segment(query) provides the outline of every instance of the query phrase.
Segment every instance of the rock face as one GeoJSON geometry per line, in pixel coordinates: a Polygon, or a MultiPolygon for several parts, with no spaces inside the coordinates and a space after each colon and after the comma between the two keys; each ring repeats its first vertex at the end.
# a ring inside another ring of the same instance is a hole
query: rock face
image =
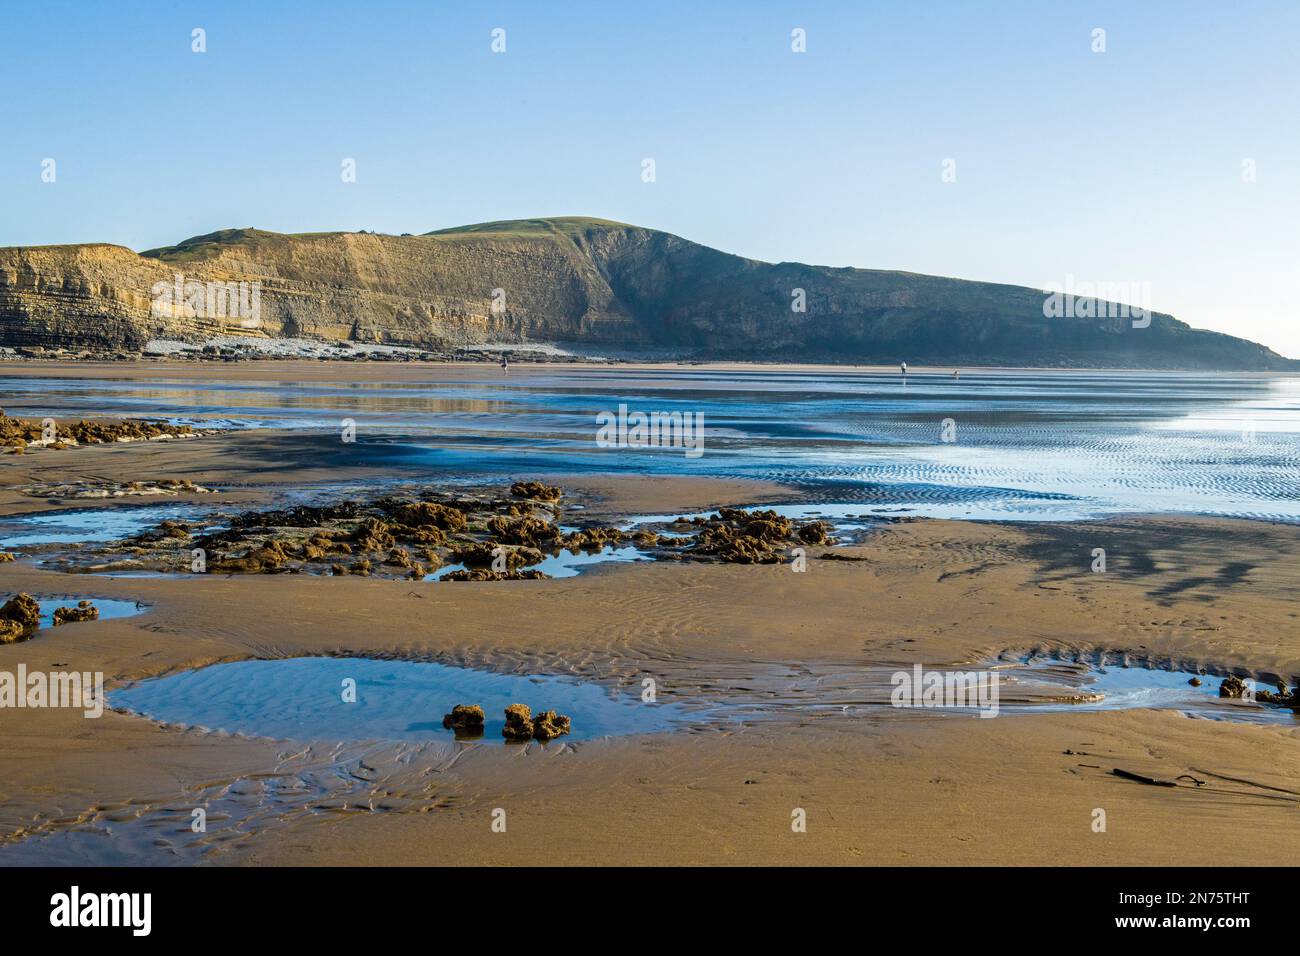
{"type": "Polygon", "coordinates": [[[153,337],[200,341],[216,333],[298,337],[439,349],[488,343],[557,342],[596,352],[672,358],[991,364],[1175,368],[1290,369],[1300,364],[1240,338],[1192,329],[1167,315],[1153,314],[1148,328],[1134,329],[1129,318],[1045,318],[1040,290],[896,272],[755,262],[660,232],[596,219],[562,218],[487,223],[413,236],[348,233],[280,234],[251,229],[225,230],[138,255],[122,247],[102,244],[0,248],[0,345],[137,350],[153,337]],[[196,311],[167,291],[179,277],[184,282],[257,285],[257,318],[229,317],[212,308],[196,311]],[[795,289],[803,289],[806,311],[791,309],[795,289]]]}

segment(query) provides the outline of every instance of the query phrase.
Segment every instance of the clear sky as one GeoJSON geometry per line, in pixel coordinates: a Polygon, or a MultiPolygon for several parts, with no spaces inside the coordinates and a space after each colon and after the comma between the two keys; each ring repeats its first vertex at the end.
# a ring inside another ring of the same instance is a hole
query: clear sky
{"type": "Polygon", "coordinates": [[[1036,286],[1074,281],[1148,283],[1151,305],[1198,326],[1245,336],[1300,358],[1300,1],[844,0],[840,2],[443,2],[407,0],[245,0],[4,3],[0,8],[0,70],[6,107],[0,143],[0,246],[107,241],[142,250],[225,227],[250,226],[285,232],[361,229],[416,233],[470,222],[547,215],[591,215],[653,227],[756,259],[906,270],[1036,286]],[[807,53],[791,51],[793,29],[806,30],[807,53]],[[505,29],[506,52],[493,54],[491,30],[505,29]],[[195,27],[206,30],[206,53],[191,52],[195,27]],[[342,182],[341,162],[356,160],[356,183],[342,182]],[[55,159],[55,182],[42,182],[44,159],[55,159]],[[1095,27],[1105,29],[1105,53],[1093,52],[1095,27]],[[645,158],[655,159],[655,182],[641,179],[645,158]],[[942,181],[945,159],[955,160],[956,181],[942,181]]]}

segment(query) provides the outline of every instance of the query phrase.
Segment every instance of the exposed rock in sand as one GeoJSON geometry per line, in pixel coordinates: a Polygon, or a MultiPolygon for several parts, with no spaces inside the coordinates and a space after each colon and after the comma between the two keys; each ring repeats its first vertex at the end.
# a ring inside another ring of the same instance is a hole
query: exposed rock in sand
{"type": "Polygon", "coordinates": [[[59,626],[63,624],[99,620],[99,611],[90,600],[83,600],[78,602],[77,607],[59,607],[53,612],[52,621],[53,626],[59,626]]]}
{"type": "Polygon", "coordinates": [[[455,730],[458,737],[463,736],[478,736],[483,733],[485,714],[483,708],[477,705],[458,705],[453,706],[452,712],[444,716],[442,723],[444,728],[455,730]]]}
{"type": "Polygon", "coordinates": [[[1242,678],[1233,675],[1224,679],[1221,683],[1219,690],[1219,696],[1222,698],[1241,699],[1246,691],[1246,684],[1242,678]]]}
{"type": "Polygon", "coordinates": [[[1277,693],[1266,690],[1257,690],[1255,698],[1258,702],[1287,707],[1300,710],[1300,684],[1289,690],[1284,682],[1276,683],[1277,693]]]}
{"type": "Polygon", "coordinates": [[[571,722],[569,716],[559,714],[553,710],[547,710],[536,715],[533,719],[533,738],[545,742],[556,737],[570,733],[571,722]]]}
{"type": "Polygon", "coordinates": [[[527,705],[519,704],[511,704],[505,710],[505,725],[503,729],[503,735],[506,739],[514,741],[527,741],[533,738],[534,726],[531,716],[531,710],[527,705]]]}
{"type": "Polygon", "coordinates": [[[40,621],[40,612],[39,603],[27,593],[19,593],[5,603],[0,609],[0,643],[14,643],[31,638],[39,627],[40,621]]]}

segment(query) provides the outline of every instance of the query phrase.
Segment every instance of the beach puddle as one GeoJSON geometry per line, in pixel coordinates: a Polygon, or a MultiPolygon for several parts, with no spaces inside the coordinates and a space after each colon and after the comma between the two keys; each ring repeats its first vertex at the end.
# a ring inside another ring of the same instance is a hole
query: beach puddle
{"type": "MultiPolygon", "coordinates": [[[[1138,665],[1100,664],[1054,660],[1032,659],[1021,664],[997,668],[1004,682],[1001,695],[1004,707],[1041,712],[1045,710],[1112,710],[1145,709],[1175,710],[1197,718],[1258,723],[1295,724],[1298,715],[1289,708],[1247,700],[1219,697],[1219,688],[1224,677],[1187,671],[1166,670],[1138,665]]],[[[1259,683],[1260,690],[1274,690],[1271,684],[1259,683]]]]}
{"type": "Polygon", "coordinates": [[[6,549],[11,549],[91,542],[109,542],[131,537],[154,527],[166,520],[194,521],[204,513],[204,509],[183,505],[158,505],[133,507],[61,510],[9,517],[0,520],[0,544],[6,549]]]}
{"type": "Polygon", "coordinates": [[[89,601],[99,612],[98,620],[103,620],[128,617],[142,613],[146,610],[147,606],[134,601],[112,600],[76,595],[37,599],[40,609],[40,628],[44,629],[53,627],[53,614],[57,608],[77,607],[79,601],[89,601]]]}
{"type": "Polygon", "coordinates": [[[225,663],[135,683],[108,693],[110,707],[171,724],[243,735],[310,742],[337,741],[454,742],[457,736],[442,726],[442,719],[456,704],[479,704],[487,716],[483,736],[471,739],[494,745],[503,744],[504,707],[524,702],[535,712],[552,709],[571,717],[572,733],[555,739],[557,744],[609,736],[658,732],[673,729],[682,719],[680,708],[669,704],[645,704],[633,693],[614,695],[599,685],[548,675],[509,675],[430,662],[310,657],[225,663]],[[355,686],[355,702],[345,700],[349,687],[355,686]]]}
{"type": "MultiPolygon", "coordinates": [[[[553,578],[573,577],[597,565],[609,563],[623,563],[655,560],[650,556],[632,546],[620,547],[606,546],[599,551],[580,551],[576,553],[565,551],[546,556],[541,562],[529,565],[521,570],[538,570],[553,578]]],[[[465,565],[457,563],[443,566],[425,577],[425,581],[439,581],[452,572],[466,569],[465,565]]]]}

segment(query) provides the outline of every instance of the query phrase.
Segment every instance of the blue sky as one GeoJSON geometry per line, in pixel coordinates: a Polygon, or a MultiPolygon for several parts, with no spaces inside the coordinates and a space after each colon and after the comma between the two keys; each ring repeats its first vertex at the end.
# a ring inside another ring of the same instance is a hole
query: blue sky
{"type": "Polygon", "coordinates": [[[0,69],[8,107],[0,151],[0,246],[107,241],[142,250],[228,226],[252,226],[286,232],[350,229],[416,233],[469,222],[543,215],[591,215],[655,227],[753,258],[895,269],[1032,285],[1086,281],[1147,283],[1152,305],[1193,324],[1251,338],[1300,358],[1300,134],[1298,130],[1300,3],[1290,0],[1076,3],[1065,0],[651,3],[240,2],[55,2],[5,5],[0,17],[0,69]],[[791,29],[806,30],[807,53],[791,52],[791,29]],[[191,52],[193,28],[206,30],[207,53],[191,52]],[[341,181],[342,159],[356,159],[357,182],[341,181]],[[506,53],[493,54],[490,33],[506,30],[506,53]],[[1106,29],[1106,53],[1092,52],[1092,30],[1106,29]],[[642,182],[642,159],[656,160],[656,182],[642,182]],[[55,183],[40,180],[45,158],[57,161],[55,183]],[[956,160],[956,182],[942,181],[943,160],[956,160]],[[1243,183],[1242,161],[1254,161],[1256,181],[1243,183]]]}

